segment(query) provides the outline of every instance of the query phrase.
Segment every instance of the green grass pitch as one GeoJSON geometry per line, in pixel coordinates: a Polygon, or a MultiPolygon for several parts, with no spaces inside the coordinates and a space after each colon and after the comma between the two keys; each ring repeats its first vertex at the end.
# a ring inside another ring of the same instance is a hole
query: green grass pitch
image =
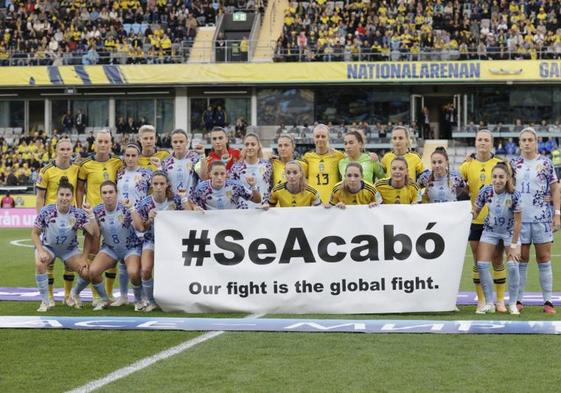
{"type": "MultiPolygon", "coordinates": [[[[558,392],[561,380],[556,366],[561,358],[561,336],[461,335],[302,333],[225,333],[187,351],[103,387],[100,392],[403,392],[558,392]]],[[[59,392],[72,389],[146,357],[200,335],[195,332],[89,331],[39,330],[0,330],[0,392],[59,392]]],[[[32,249],[10,245],[10,240],[29,239],[29,230],[4,230],[0,230],[0,287],[35,287],[32,249]]],[[[475,316],[473,306],[461,306],[459,312],[430,314],[368,315],[317,315],[296,317],[362,319],[435,319],[452,320],[483,319],[560,320],[560,313],[552,317],[544,315],[539,307],[527,307],[520,317],[507,315],[475,316]]],[[[0,302],[0,315],[35,315],[36,302],[0,302]]],[[[561,269],[559,260],[561,253],[561,235],[557,235],[553,253],[554,290],[561,290],[561,269]]],[[[460,290],[471,290],[471,255],[468,251],[460,290]]],[[[57,304],[54,315],[67,316],[95,315],[89,310],[72,310],[57,304]]],[[[138,316],[130,306],[94,314],[112,316],[138,316]]],[[[537,268],[534,263],[530,266],[528,291],[538,291],[537,268]]],[[[57,263],[56,273],[57,287],[62,285],[62,265],[57,263]]],[[[152,315],[189,317],[184,314],[153,313],[152,315]]],[[[211,317],[240,317],[240,315],[222,314],[211,317]]]]}

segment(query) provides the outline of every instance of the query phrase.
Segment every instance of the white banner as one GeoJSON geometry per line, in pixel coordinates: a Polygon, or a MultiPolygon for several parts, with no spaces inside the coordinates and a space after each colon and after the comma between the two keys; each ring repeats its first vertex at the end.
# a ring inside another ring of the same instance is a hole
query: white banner
{"type": "Polygon", "coordinates": [[[450,311],[455,309],[471,219],[469,201],[460,202],[416,205],[390,205],[371,208],[364,206],[325,209],[320,207],[300,208],[275,208],[268,210],[237,210],[194,212],[163,211],[158,213],[155,230],[155,298],[164,311],[276,313],[334,313],[339,314],[450,311]]]}

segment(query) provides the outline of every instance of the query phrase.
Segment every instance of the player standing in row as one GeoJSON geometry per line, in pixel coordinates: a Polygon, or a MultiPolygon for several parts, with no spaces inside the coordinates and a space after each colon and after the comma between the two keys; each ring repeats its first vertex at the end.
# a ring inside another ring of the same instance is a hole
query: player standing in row
{"type": "Polygon", "coordinates": [[[287,180],[274,186],[269,197],[268,203],[270,207],[291,207],[314,206],[318,206],[322,204],[319,194],[315,189],[307,184],[302,162],[294,160],[286,163],[284,176],[287,180]]]}
{"type": "MultiPolygon", "coordinates": [[[[462,177],[466,182],[468,187],[472,204],[474,204],[482,187],[491,183],[492,177],[492,171],[496,164],[504,161],[499,158],[494,156],[492,152],[493,144],[493,137],[490,131],[485,129],[480,129],[476,135],[475,143],[476,151],[475,156],[467,160],[460,166],[459,170],[462,177]]],[[[483,228],[483,224],[488,212],[488,208],[486,205],[473,220],[470,229],[469,240],[474,260],[474,264],[472,272],[473,276],[473,280],[478,298],[478,310],[487,304],[480,282],[480,276],[477,267],[477,251],[483,228]]],[[[506,280],[506,271],[502,262],[502,258],[503,250],[499,246],[492,258],[493,272],[493,277],[496,288],[496,294],[497,298],[496,309],[499,312],[506,312],[506,307],[504,303],[506,280]]]]}
{"type": "MultiPolygon", "coordinates": [[[[122,161],[111,154],[112,144],[112,137],[109,130],[97,131],[95,138],[95,144],[96,152],[94,158],[88,158],[81,162],[78,178],[76,197],[77,206],[81,207],[85,200],[90,206],[96,206],[102,202],[100,191],[100,185],[106,180],[116,181],[117,173],[122,165],[122,161]]],[[[87,234],[84,241],[84,252],[92,262],[99,249],[99,240],[93,239],[87,234]]],[[[113,287],[116,276],[116,268],[111,268],[106,273],[106,292],[112,300],[113,287]]]]}
{"type": "Polygon", "coordinates": [[[425,171],[418,178],[417,182],[420,187],[425,189],[423,196],[423,202],[428,203],[436,203],[457,201],[459,195],[465,193],[467,185],[458,172],[450,170],[448,155],[444,147],[437,147],[431,155],[431,171],[425,171]]]}
{"type": "MultiPolygon", "coordinates": [[[[485,306],[476,308],[476,314],[495,313],[495,307],[493,300],[493,279],[490,271],[491,259],[496,252],[502,240],[505,249],[510,272],[520,256],[521,202],[520,193],[515,188],[508,164],[499,161],[492,170],[492,185],[486,185],[480,191],[473,207],[472,215],[474,219],[486,205],[489,209],[484,222],[484,227],[479,242],[477,252],[477,265],[485,300],[485,306]]],[[[511,273],[509,277],[509,293],[510,299],[509,308],[510,314],[519,314],[516,304],[516,295],[518,291],[518,275],[511,273]]]]}
{"type": "Polygon", "coordinates": [[[172,154],[163,160],[161,166],[161,170],[167,175],[171,185],[173,193],[187,199],[194,190],[198,183],[200,178],[205,179],[207,176],[207,162],[205,159],[204,145],[200,144],[196,145],[194,150],[190,150],[188,147],[189,142],[187,134],[183,129],[176,129],[171,134],[171,142],[173,150],[172,154]],[[197,174],[196,166],[200,161],[200,167],[197,174]]]}
{"type": "Polygon", "coordinates": [[[214,127],[211,132],[211,142],[213,149],[207,158],[207,167],[214,161],[218,160],[224,162],[228,171],[229,171],[232,167],[240,158],[240,151],[236,149],[232,148],[228,146],[228,137],[226,131],[221,127],[214,127]]]}
{"type": "MultiPolygon", "coordinates": [[[[291,135],[284,133],[277,138],[277,144],[278,158],[274,158],[272,161],[272,169],[273,173],[272,178],[272,184],[274,186],[287,181],[285,168],[287,164],[295,159],[294,155],[295,151],[295,142],[291,135]]],[[[307,178],[307,164],[299,159],[298,161],[303,171],[305,177],[307,178]]]]}
{"type": "MultiPolygon", "coordinates": [[[[36,198],[36,211],[38,215],[44,206],[48,205],[55,204],[57,200],[57,192],[60,180],[64,176],[67,178],[69,183],[76,189],[78,177],[79,166],[71,162],[72,152],[72,142],[67,138],[63,138],[58,141],[56,145],[56,158],[40,170],[36,184],[37,193],[36,198]]],[[[66,305],[70,294],[74,279],[74,272],[65,266],[63,278],[64,282],[64,302],[66,305]]],[[[55,303],[54,298],[54,259],[48,266],[49,307],[54,307],[55,303]]],[[[72,206],[77,205],[74,196],[72,199],[72,206]]]]}
{"type": "Polygon", "coordinates": [[[154,298],[154,282],[153,277],[154,255],[154,222],[158,211],[167,210],[184,210],[181,197],[173,193],[171,184],[165,172],[161,171],[155,171],[152,175],[151,186],[152,194],[139,201],[135,207],[132,214],[134,227],[136,230],[144,233],[142,246],[141,265],[141,278],[144,295],[148,303],[144,308],[144,312],[149,312],[154,310],[158,307],[154,298]]]}
{"type": "MultiPolygon", "coordinates": [[[[118,171],[117,178],[118,202],[129,208],[134,207],[137,203],[148,195],[151,182],[152,171],[139,166],[139,162],[140,150],[137,144],[128,144],[125,148],[123,155],[123,159],[125,166],[118,171]]],[[[126,264],[122,261],[118,264],[119,270],[119,282],[120,296],[110,306],[117,307],[123,305],[128,304],[128,286],[129,278],[126,264]]],[[[137,235],[142,240],[142,233],[138,232],[137,235]]]]}
{"type": "Polygon", "coordinates": [[[374,183],[377,179],[381,179],[385,177],[385,173],[379,162],[375,160],[373,160],[371,156],[363,151],[364,147],[364,139],[362,134],[357,131],[349,131],[344,137],[344,145],[346,156],[338,162],[340,177],[345,178],[346,169],[347,165],[352,162],[357,162],[362,166],[363,180],[369,183],[374,183]]]}
{"type": "Polygon", "coordinates": [[[262,199],[262,203],[254,203],[248,200],[248,208],[256,208],[261,206],[268,201],[272,180],[272,165],[270,161],[263,158],[262,146],[259,137],[253,133],[247,133],[244,139],[244,147],[239,161],[232,166],[229,177],[233,180],[239,181],[250,188],[254,186],[248,182],[248,177],[255,181],[255,185],[262,199]]]}
{"type": "MultiPolygon", "coordinates": [[[[534,244],[538,265],[540,282],[544,299],[544,312],[548,314],[556,314],[552,301],[553,277],[551,263],[551,250],[554,232],[560,229],[560,187],[551,160],[538,154],[537,135],[533,128],[526,128],[520,132],[519,140],[521,156],[513,159],[511,163],[516,179],[516,189],[521,193],[522,207],[522,228],[521,235],[522,248],[520,261],[518,265],[519,277],[519,292],[516,299],[520,311],[523,307],[521,302],[527,279],[527,271],[531,244],[534,244]],[[551,202],[545,199],[550,196],[553,202],[553,213],[551,207],[551,202]]],[[[509,270],[515,272],[514,266],[509,270]]]]}
{"type": "Polygon", "coordinates": [[[409,175],[408,164],[405,158],[401,156],[397,156],[389,163],[390,171],[390,177],[377,181],[374,186],[378,193],[377,201],[381,200],[383,204],[415,204],[421,202],[420,190],[416,182],[410,179],[409,175]]]}
{"type": "MultiPolygon", "coordinates": [[[[69,182],[67,176],[62,176],[59,180],[59,184],[57,188],[57,199],[55,204],[50,204],[43,207],[36,218],[31,236],[35,249],[36,282],[41,296],[42,302],[37,312],[47,312],[51,307],[49,303],[47,266],[58,257],[62,260],[66,268],[78,273],[83,279],[88,280],[88,265],[78,246],[77,231],[82,229],[94,239],[100,235],[94,219],[93,213],[86,203],[83,209],[72,206],[74,198],[74,188],[69,182]]],[[[95,286],[100,295],[106,294],[102,284],[95,286]]]]}
{"type": "Polygon", "coordinates": [[[391,167],[393,160],[397,157],[403,157],[407,163],[408,171],[408,178],[415,183],[419,175],[425,171],[421,156],[416,152],[411,150],[411,139],[409,130],[406,127],[398,126],[393,128],[391,137],[392,151],[386,153],[381,160],[381,164],[385,169],[387,178],[391,176],[391,167]]]}
{"type": "Polygon", "coordinates": [[[344,180],[336,185],[333,190],[331,195],[329,205],[344,209],[346,205],[368,205],[371,207],[377,206],[381,201],[380,196],[373,185],[363,180],[363,165],[357,162],[351,162],[346,165],[344,176],[344,180]]]}
{"type": "Polygon", "coordinates": [[[327,204],[334,186],[341,180],[338,165],[340,160],[344,157],[343,153],[330,147],[329,136],[329,128],[323,124],[319,124],[314,128],[313,133],[314,142],[316,150],[305,153],[302,160],[308,165],[308,173],[307,182],[320,193],[322,203],[327,204]]]}
{"type": "Polygon", "coordinates": [[[199,183],[191,197],[191,202],[196,210],[213,210],[236,209],[248,209],[248,202],[252,202],[256,204],[260,204],[262,200],[261,195],[257,189],[255,179],[251,177],[246,177],[246,180],[250,187],[249,191],[240,181],[228,179],[228,174],[225,163],[221,161],[213,161],[210,165],[209,171],[210,175],[210,179],[199,183]]]}
{"type": "Polygon", "coordinates": [[[142,125],[138,132],[139,141],[142,147],[138,162],[141,167],[154,171],[159,169],[159,163],[169,155],[169,151],[158,149],[156,146],[157,137],[155,128],[150,125],[142,125]]]}
{"type": "MultiPolygon", "coordinates": [[[[115,266],[119,261],[123,260],[132,283],[135,299],[135,311],[140,311],[144,308],[141,297],[140,274],[140,257],[142,250],[142,241],[137,237],[133,227],[131,213],[128,207],[118,201],[117,185],[109,180],[103,182],[100,187],[100,191],[103,202],[95,207],[93,211],[95,222],[99,229],[100,234],[103,240],[102,245],[94,260],[89,267],[89,280],[95,286],[103,283],[102,273],[108,269],[115,266]]],[[[72,301],[76,307],[80,307],[79,294],[89,284],[88,280],[80,278],[72,293],[72,301]]],[[[103,301],[94,306],[94,312],[109,307],[109,298],[101,296],[103,301]]]]}

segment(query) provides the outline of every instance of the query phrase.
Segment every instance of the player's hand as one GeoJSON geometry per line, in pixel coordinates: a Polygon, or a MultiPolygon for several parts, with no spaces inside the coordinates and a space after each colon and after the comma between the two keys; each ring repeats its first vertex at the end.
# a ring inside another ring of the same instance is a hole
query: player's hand
{"type": "Polygon", "coordinates": [[[88,216],[91,216],[93,213],[93,211],[91,207],[88,203],[84,203],[82,206],[82,208],[88,216]]]}
{"type": "Polygon", "coordinates": [[[122,201],[121,199],[121,204],[125,206],[128,209],[130,209],[132,205],[131,204],[129,200],[127,199],[123,199],[122,201]]]}
{"type": "Polygon", "coordinates": [[[475,157],[474,158],[474,153],[468,153],[465,158],[464,161],[468,162],[472,161],[475,157]]]}
{"type": "Polygon", "coordinates": [[[344,209],[343,210],[347,207],[346,206],[343,202],[338,202],[335,206],[340,209],[344,209]]]}
{"type": "Polygon", "coordinates": [[[155,157],[150,157],[150,163],[155,166],[159,169],[161,166],[161,160],[159,158],[155,157]]]}
{"type": "Polygon", "coordinates": [[[544,202],[548,204],[551,203],[552,199],[551,193],[550,195],[549,193],[544,195],[544,202]]]}
{"type": "Polygon", "coordinates": [[[266,211],[268,211],[270,207],[268,203],[264,204],[258,207],[260,209],[266,211]]]}
{"type": "Polygon", "coordinates": [[[374,208],[380,205],[376,202],[372,202],[368,205],[370,209],[371,208],[374,208]]]}
{"type": "Polygon", "coordinates": [[[518,262],[520,260],[521,252],[521,247],[522,246],[518,245],[514,248],[510,247],[508,254],[508,259],[511,260],[518,262]]]}
{"type": "Polygon", "coordinates": [[[379,161],[379,157],[378,156],[375,152],[371,152],[370,155],[371,160],[375,161],[379,161]]]}
{"type": "Polygon", "coordinates": [[[41,263],[46,264],[50,262],[51,258],[50,254],[43,249],[39,251],[38,252],[39,259],[41,263]]]}
{"type": "Polygon", "coordinates": [[[206,154],[205,153],[205,148],[203,144],[199,143],[194,146],[194,150],[197,154],[202,155],[206,154]]]}
{"type": "Polygon", "coordinates": [[[206,211],[203,208],[195,204],[193,206],[193,210],[196,211],[204,213],[206,211]]]}
{"type": "Polygon", "coordinates": [[[154,222],[155,218],[157,215],[157,211],[155,209],[151,209],[148,214],[148,218],[149,222],[154,222]]]}
{"type": "Polygon", "coordinates": [[[256,181],[255,177],[251,176],[246,176],[246,182],[252,187],[254,187],[256,185],[256,181]]]}

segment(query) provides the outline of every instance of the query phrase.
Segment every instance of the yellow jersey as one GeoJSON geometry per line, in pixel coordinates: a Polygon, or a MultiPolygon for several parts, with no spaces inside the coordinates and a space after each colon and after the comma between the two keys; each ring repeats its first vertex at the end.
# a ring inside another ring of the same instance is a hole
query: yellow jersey
{"type": "MultiPolygon", "coordinates": [[[[57,197],[57,190],[61,176],[66,176],[70,184],[74,187],[74,191],[76,191],[77,182],[78,178],[79,166],[75,164],[71,164],[68,168],[64,169],[57,167],[54,161],[40,169],[36,183],[36,188],[45,191],[45,200],[44,205],[47,205],[56,203],[57,197]]],[[[76,205],[75,196],[71,204],[76,205]]]]}
{"type": "Polygon", "coordinates": [[[316,206],[321,205],[321,201],[319,193],[313,187],[306,185],[305,189],[301,192],[296,194],[290,193],[286,187],[286,182],[274,186],[269,197],[269,205],[272,206],[287,207],[316,206]]]}
{"type": "Polygon", "coordinates": [[[352,193],[343,186],[343,182],[338,183],[333,189],[329,203],[334,206],[338,203],[341,202],[347,205],[367,205],[373,202],[377,202],[377,191],[375,187],[370,183],[361,180],[361,187],[359,191],[355,193],[352,193]]]}
{"type": "Polygon", "coordinates": [[[151,157],[155,157],[161,160],[162,160],[171,154],[166,150],[156,150],[156,151],[153,155],[148,157],[141,154],[139,155],[138,162],[139,166],[143,168],[148,169],[152,171],[156,171],[158,168],[150,162],[151,157]]]}
{"type": "MultiPolygon", "coordinates": [[[[505,161],[495,156],[492,157],[492,158],[484,162],[474,159],[462,163],[459,169],[462,178],[466,181],[469,191],[471,203],[474,203],[478,195],[481,188],[486,185],[491,184],[492,178],[492,170],[495,165],[500,162],[504,162],[505,161]]],[[[472,222],[474,224],[483,224],[484,221],[488,213],[488,207],[486,204],[485,207],[481,210],[479,214],[472,222]]]]}
{"type": "MultiPolygon", "coordinates": [[[[273,179],[272,177],[273,186],[287,181],[286,177],[285,172],[286,163],[285,163],[278,159],[272,160],[273,174],[273,179]]],[[[305,177],[307,178],[308,169],[308,165],[303,161],[297,160],[302,167],[305,177]]]]}
{"type": "Polygon", "coordinates": [[[308,183],[319,192],[322,202],[327,204],[334,186],[341,181],[338,166],[339,161],[344,158],[344,153],[336,150],[331,150],[325,154],[319,154],[314,151],[307,152],[303,157],[303,161],[308,165],[308,183]]]}
{"type": "Polygon", "coordinates": [[[116,182],[117,171],[122,167],[123,163],[118,157],[110,156],[108,160],[101,162],[97,161],[93,158],[89,158],[81,162],[78,177],[79,181],[85,182],[86,190],[86,201],[93,207],[94,207],[102,202],[99,188],[102,182],[109,180],[116,182]]]}
{"type": "MultiPolygon", "coordinates": [[[[409,179],[415,182],[417,178],[425,169],[421,156],[417,152],[409,151],[401,156],[405,159],[408,165],[408,171],[409,179]]],[[[392,150],[383,156],[381,163],[384,168],[386,172],[386,176],[389,177],[391,176],[391,163],[395,157],[399,157],[392,150]]]]}
{"type": "Polygon", "coordinates": [[[421,198],[420,190],[417,184],[409,179],[408,184],[401,188],[396,188],[391,185],[390,178],[385,178],[376,182],[374,186],[379,193],[378,199],[382,201],[383,204],[414,204],[420,202],[421,198]]]}

